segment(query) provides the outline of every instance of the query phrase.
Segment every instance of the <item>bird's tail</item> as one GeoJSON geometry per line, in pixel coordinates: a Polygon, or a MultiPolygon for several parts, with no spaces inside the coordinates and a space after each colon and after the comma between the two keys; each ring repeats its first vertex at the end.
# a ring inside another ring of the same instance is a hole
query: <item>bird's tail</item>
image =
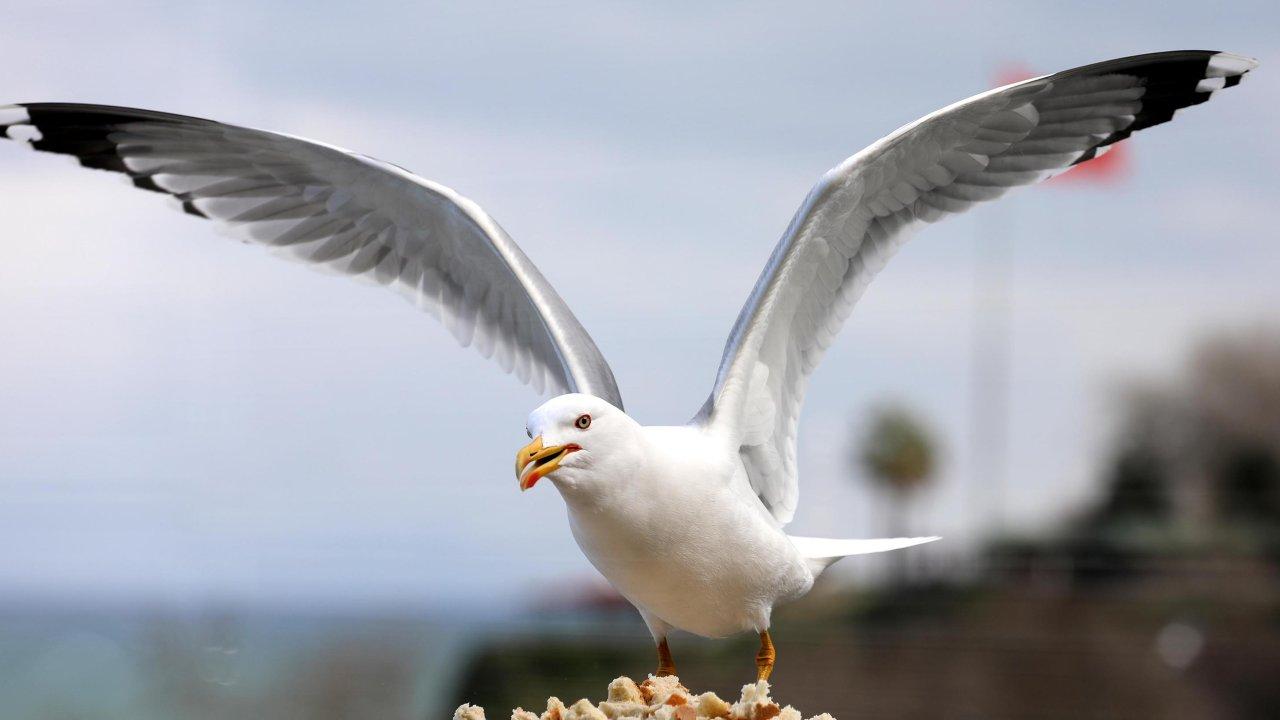
{"type": "Polygon", "coordinates": [[[855,539],[838,539],[788,536],[795,546],[806,560],[815,577],[837,560],[852,555],[876,553],[905,548],[938,540],[939,536],[904,538],[855,539]]]}

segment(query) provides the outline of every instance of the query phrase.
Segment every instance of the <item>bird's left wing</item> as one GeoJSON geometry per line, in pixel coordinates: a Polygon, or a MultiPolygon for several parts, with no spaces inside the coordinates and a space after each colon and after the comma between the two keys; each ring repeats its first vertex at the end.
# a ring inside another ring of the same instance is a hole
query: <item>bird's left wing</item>
{"type": "Polygon", "coordinates": [[[861,293],[915,225],[934,222],[983,201],[995,199],[1014,186],[1030,184],[1092,158],[1134,132],[1170,120],[1176,110],[1203,102],[1216,90],[1235,85],[1257,62],[1237,55],[1210,51],[1175,51],[1112,60],[1002,87],[954,104],[894,132],[829,171],[812,190],[782,237],[732,329],[711,396],[696,420],[722,433],[738,448],[753,490],[779,523],[790,521],[798,500],[795,436],[805,383],[861,293]]]}
{"type": "Polygon", "coordinates": [[[241,238],[279,249],[291,258],[395,288],[440,319],[464,347],[470,345],[537,390],[574,391],[596,395],[621,408],[622,402],[612,372],[585,329],[526,255],[482,208],[454,191],[392,165],[331,146],[282,134],[190,117],[138,109],[65,103],[36,103],[0,107],[0,137],[28,142],[36,150],[74,155],[83,166],[125,173],[137,187],[171,195],[187,213],[212,220],[241,238]]]}

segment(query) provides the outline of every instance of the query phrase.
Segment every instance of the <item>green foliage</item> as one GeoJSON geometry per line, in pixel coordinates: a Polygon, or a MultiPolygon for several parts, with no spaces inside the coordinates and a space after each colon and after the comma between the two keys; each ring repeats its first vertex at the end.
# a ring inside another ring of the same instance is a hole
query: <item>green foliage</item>
{"type": "Polygon", "coordinates": [[[874,411],[870,424],[857,449],[857,459],[872,478],[897,493],[908,492],[924,484],[933,474],[936,462],[935,443],[928,429],[914,414],[901,406],[886,406],[874,411]]]}
{"type": "Polygon", "coordinates": [[[1188,532],[1204,541],[1243,533],[1253,535],[1253,545],[1267,545],[1280,529],[1280,329],[1262,328],[1212,336],[1198,345],[1183,374],[1167,384],[1134,383],[1121,398],[1121,419],[1101,502],[1084,518],[1085,526],[1093,531],[1143,524],[1188,532]]]}

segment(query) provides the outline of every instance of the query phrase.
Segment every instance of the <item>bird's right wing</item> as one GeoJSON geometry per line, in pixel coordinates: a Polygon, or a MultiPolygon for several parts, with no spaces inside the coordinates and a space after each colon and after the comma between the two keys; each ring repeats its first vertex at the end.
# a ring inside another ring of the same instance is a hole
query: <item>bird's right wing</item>
{"type": "Polygon", "coordinates": [[[212,220],[241,238],[279,249],[292,258],[393,287],[438,317],[463,345],[472,345],[537,391],[592,393],[620,408],[623,404],[610,368],[584,328],[532,262],[482,208],[452,190],[387,163],[309,140],[191,117],[128,108],[62,103],[36,103],[0,107],[0,137],[23,141],[36,150],[73,155],[84,166],[127,174],[137,187],[174,196],[187,213],[212,220]]]}
{"type": "Polygon", "coordinates": [[[738,448],[754,492],[779,522],[790,521],[798,500],[795,435],[806,382],[863,290],[913,228],[965,210],[977,202],[995,199],[1013,187],[1030,184],[1093,157],[1134,132],[1170,120],[1178,109],[1206,101],[1215,90],[1235,85],[1257,62],[1237,55],[1207,51],[1177,51],[1117,59],[1005,86],[964,100],[899,129],[830,170],[812,190],[784,234],[740,314],[728,340],[713,392],[698,418],[738,448]]]}

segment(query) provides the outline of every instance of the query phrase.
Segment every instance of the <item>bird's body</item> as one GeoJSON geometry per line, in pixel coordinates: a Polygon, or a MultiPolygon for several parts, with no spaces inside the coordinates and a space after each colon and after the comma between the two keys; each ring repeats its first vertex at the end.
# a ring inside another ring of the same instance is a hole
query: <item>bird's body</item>
{"type": "Polygon", "coordinates": [[[588,560],[631,602],[638,607],[651,627],[671,626],[711,638],[752,630],[758,632],[768,629],[771,610],[777,604],[803,595],[813,583],[813,573],[777,522],[750,492],[745,468],[722,441],[698,426],[637,426],[637,448],[643,448],[642,458],[631,470],[621,469],[609,479],[616,492],[595,493],[561,485],[572,533],[588,560]]]}
{"type": "Polygon", "coordinates": [[[821,570],[844,556],[902,548],[937,538],[850,540],[788,536],[783,532],[798,504],[797,431],[805,384],[859,296],[911,231],[1091,159],[1134,132],[1171,120],[1176,112],[1237,84],[1258,63],[1226,52],[1186,50],[1121,58],[1022,81],[973,96],[906,125],[831,169],[810,192],[776,247],[731,331],[710,397],[686,427],[643,427],[626,415],[613,373],[588,333],[535,265],[483,209],[454,191],[384,162],[292,136],[149,110],[65,103],[0,106],[0,133],[39,150],[74,155],[83,166],[126,174],[138,188],[170,195],[183,210],[303,262],[394,287],[438,317],[463,345],[471,345],[538,390],[549,388],[557,395],[530,414],[527,427],[532,442],[517,453],[516,471],[522,490],[548,476],[564,496],[573,535],[592,564],[641,611],[659,646],[659,674],[674,671],[665,636],[672,627],[712,637],[748,630],[761,632],[760,677],[768,677],[775,654],[767,631],[773,606],[806,593],[821,570]]]}
{"type": "Polygon", "coordinates": [[[574,393],[555,397],[531,413],[526,428],[535,441],[516,455],[522,488],[528,489],[544,476],[554,483],[565,501],[571,532],[587,558],[641,613],[656,638],[664,638],[672,627],[707,637],[720,637],[744,631],[766,632],[774,606],[806,594],[819,572],[838,557],[910,546],[936,538],[905,538],[877,541],[827,541],[790,537],[752,489],[748,468],[734,448],[734,440],[700,417],[683,426],[644,426],[598,397],[574,393]],[[556,467],[538,465],[539,458],[553,458],[556,467]]]}

